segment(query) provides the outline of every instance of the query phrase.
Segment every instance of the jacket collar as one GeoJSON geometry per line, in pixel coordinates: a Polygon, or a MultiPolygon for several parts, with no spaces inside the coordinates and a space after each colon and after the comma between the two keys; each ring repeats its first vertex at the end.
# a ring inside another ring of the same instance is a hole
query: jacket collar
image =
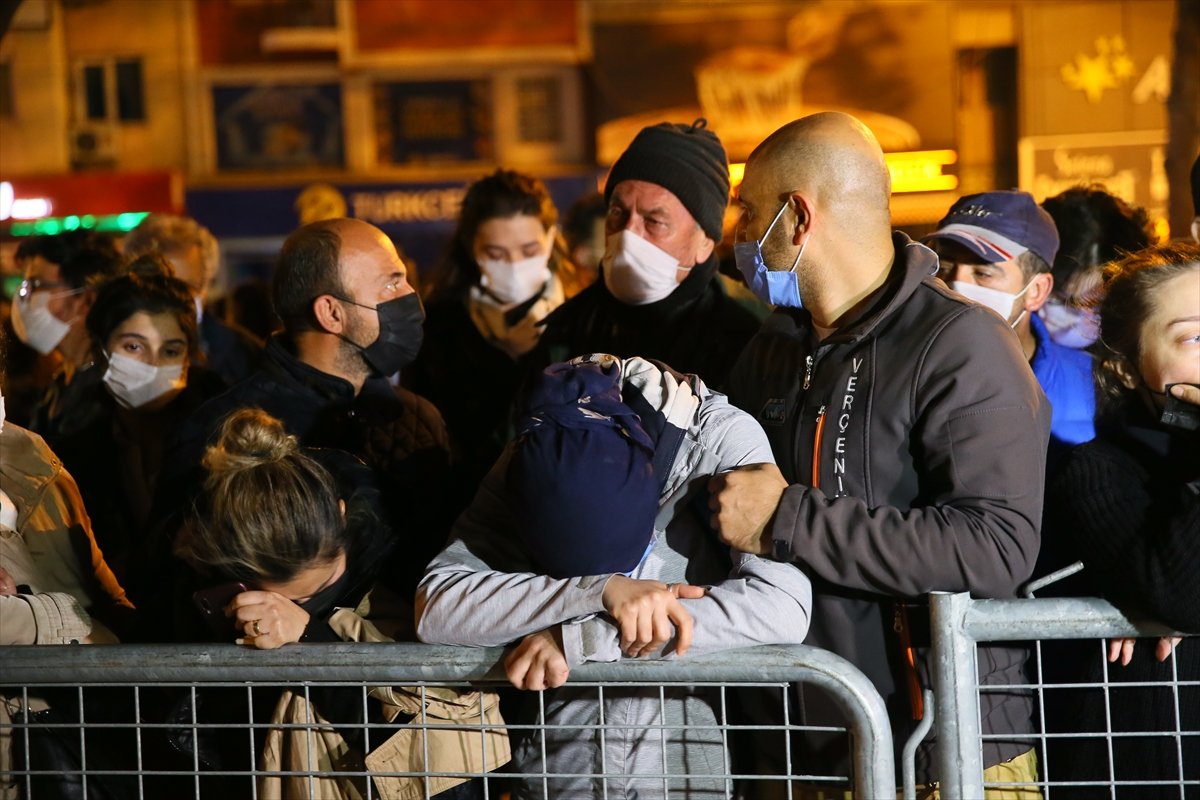
{"type": "MultiPolygon", "coordinates": [[[[915,292],[918,287],[937,273],[939,264],[937,256],[929,247],[912,240],[903,232],[894,231],[892,235],[895,255],[888,277],[884,284],[867,298],[860,313],[845,323],[822,344],[856,342],[871,334],[878,325],[903,306],[915,292]]],[[[811,328],[811,314],[805,309],[778,309],[775,313],[790,316],[800,327],[811,328]]]]}
{"type": "Polygon", "coordinates": [[[42,496],[62,471],[62,463],[39,435],[6,421],[0,434],[0,487],[12,499],[18,510],[16,530],[22,530],[30,514],[39,507],[42,496]]]}
{"type": "Polygon", "coordinates": [[[1200,443],[1200,432],[1187,431],[1162,425],[1145,406],[1140,396],[1131,395],[1124,408],[1116,418],[1101,422],[1097,426],[1099,434],[1116,441],[1143,462],[1158,461],[1167,465],[1172,472],[1184,478],[1185,482],[1194,483],[1200,479],[1200,472],[1195,461],[1195,453],[1200,443]]]}
{"type": "Polygon", "coordinates": [[[703,295],[716,274],[719,263],[715,252],[705,261],[695,265],[684,280],[666,297],[656,302],[643,305],[631,305],[621,302],[612,295],[605,284],[602,276],[594,284],[607,312],[615,318],[634,323],[639,322],[660,321],[669,317],[688,306],[703,295]]]}
{"type": "MultiPolygon", "coordinates": [[[[300,360],[294,351],[292,342],[285,333],[276,333],[268,340],[265,351],[266,360],[271,367],[287,376],[291,381],[302,384],[326,399],[352,402],[355,398],[354,386],[348,381],[340,377],[326,373],[300,360]]],[[[361,395],[393,394],[386,378],[367,378],[363,385],[361,395]]]]}

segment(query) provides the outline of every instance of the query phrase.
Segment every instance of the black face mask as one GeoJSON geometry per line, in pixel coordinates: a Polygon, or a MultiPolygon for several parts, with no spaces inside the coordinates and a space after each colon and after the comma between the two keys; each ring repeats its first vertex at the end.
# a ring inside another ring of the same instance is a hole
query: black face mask
{"type": "Polygon", "coordinates": [[[358,349],[377,377],[385,377],[393,375],[412,362],[416,358],[422,343],[425,314],[418,295],[414,292],[372,307],[335,295],[339,300],[361,307],[375,310],[378,318],[379,332],[377,339],[369,345],[363,346],[343,336],[345,340],[358,349]]]}
{"type": "MultiPolygon", "coordinates": [[[[340,600],[344,602],[344,598],[353,587],[351,583],[352,578],[350,570],[347,566],[342,575],[335,581],[306,600],[296,604],[314,618],[326,619],[340,600]]],[[[359,598],[354,598],[354,603],[357,604],[359,598]]]]}

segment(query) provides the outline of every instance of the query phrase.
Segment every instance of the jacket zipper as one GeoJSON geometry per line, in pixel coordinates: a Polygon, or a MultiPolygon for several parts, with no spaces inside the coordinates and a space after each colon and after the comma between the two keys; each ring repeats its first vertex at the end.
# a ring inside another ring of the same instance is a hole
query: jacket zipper
{"type": "Polygon", "coordinates": [[[924,700],[920,680],[916,670],[915,653],[911,640],[907,606],[901,602],[896,602],[894,609],[894,630],[898,636],[903,657],[912,714],[912,718],[916,721],[922,720],[924,715],[924,700]]]}
{"type": "Polygon", "coordinates": [[[811,484],[813,488],[820,488],[820,456],[826,410],[826,405],[821,405],[817,413],[813,444],[811,484]]]}
{"type": "Polygon", "coordinates": [[[811,355],[806,356],[805,369],[802,387],[806,391],[810,388],[812,375],[814,364],[814,356],[810,354],[811,355]]]}

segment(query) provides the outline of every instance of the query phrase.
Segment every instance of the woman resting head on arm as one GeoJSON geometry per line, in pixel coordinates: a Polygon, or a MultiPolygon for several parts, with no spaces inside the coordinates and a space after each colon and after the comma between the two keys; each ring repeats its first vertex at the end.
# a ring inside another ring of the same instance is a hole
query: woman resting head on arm
{"type": "Polygon", "coordinates": [[[330,594],[341,593],[347,570],[347,556],[351,549],[345,518],[345,502],[338,497],[333,477],[318,461],[301,451],[295,437],[288,434],[278,420],[255,408],[231,413],[222,426],[216,443],[208,449],[202,462],[208,473],[194,520],[182,531],[175,553],[197,571],[246,586],[216,612],[231,618],[238,642],[266,650],[301,640],[310,621],[310,610],[325,606],[330,594]]]}

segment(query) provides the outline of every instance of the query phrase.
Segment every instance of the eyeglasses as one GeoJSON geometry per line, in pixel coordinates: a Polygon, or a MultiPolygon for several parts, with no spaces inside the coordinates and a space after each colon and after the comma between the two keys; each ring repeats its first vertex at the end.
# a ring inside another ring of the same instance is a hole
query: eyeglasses
{"type": "Polygon", "coordinates": [[[38,291],[54,289],[69,289],[73,288],[69,284],[59,281],[45,281],[38,279],[27,280],[22,281],[17,292],[17,297],[23,300],[28,298],[34,293],[38,291]]]}

